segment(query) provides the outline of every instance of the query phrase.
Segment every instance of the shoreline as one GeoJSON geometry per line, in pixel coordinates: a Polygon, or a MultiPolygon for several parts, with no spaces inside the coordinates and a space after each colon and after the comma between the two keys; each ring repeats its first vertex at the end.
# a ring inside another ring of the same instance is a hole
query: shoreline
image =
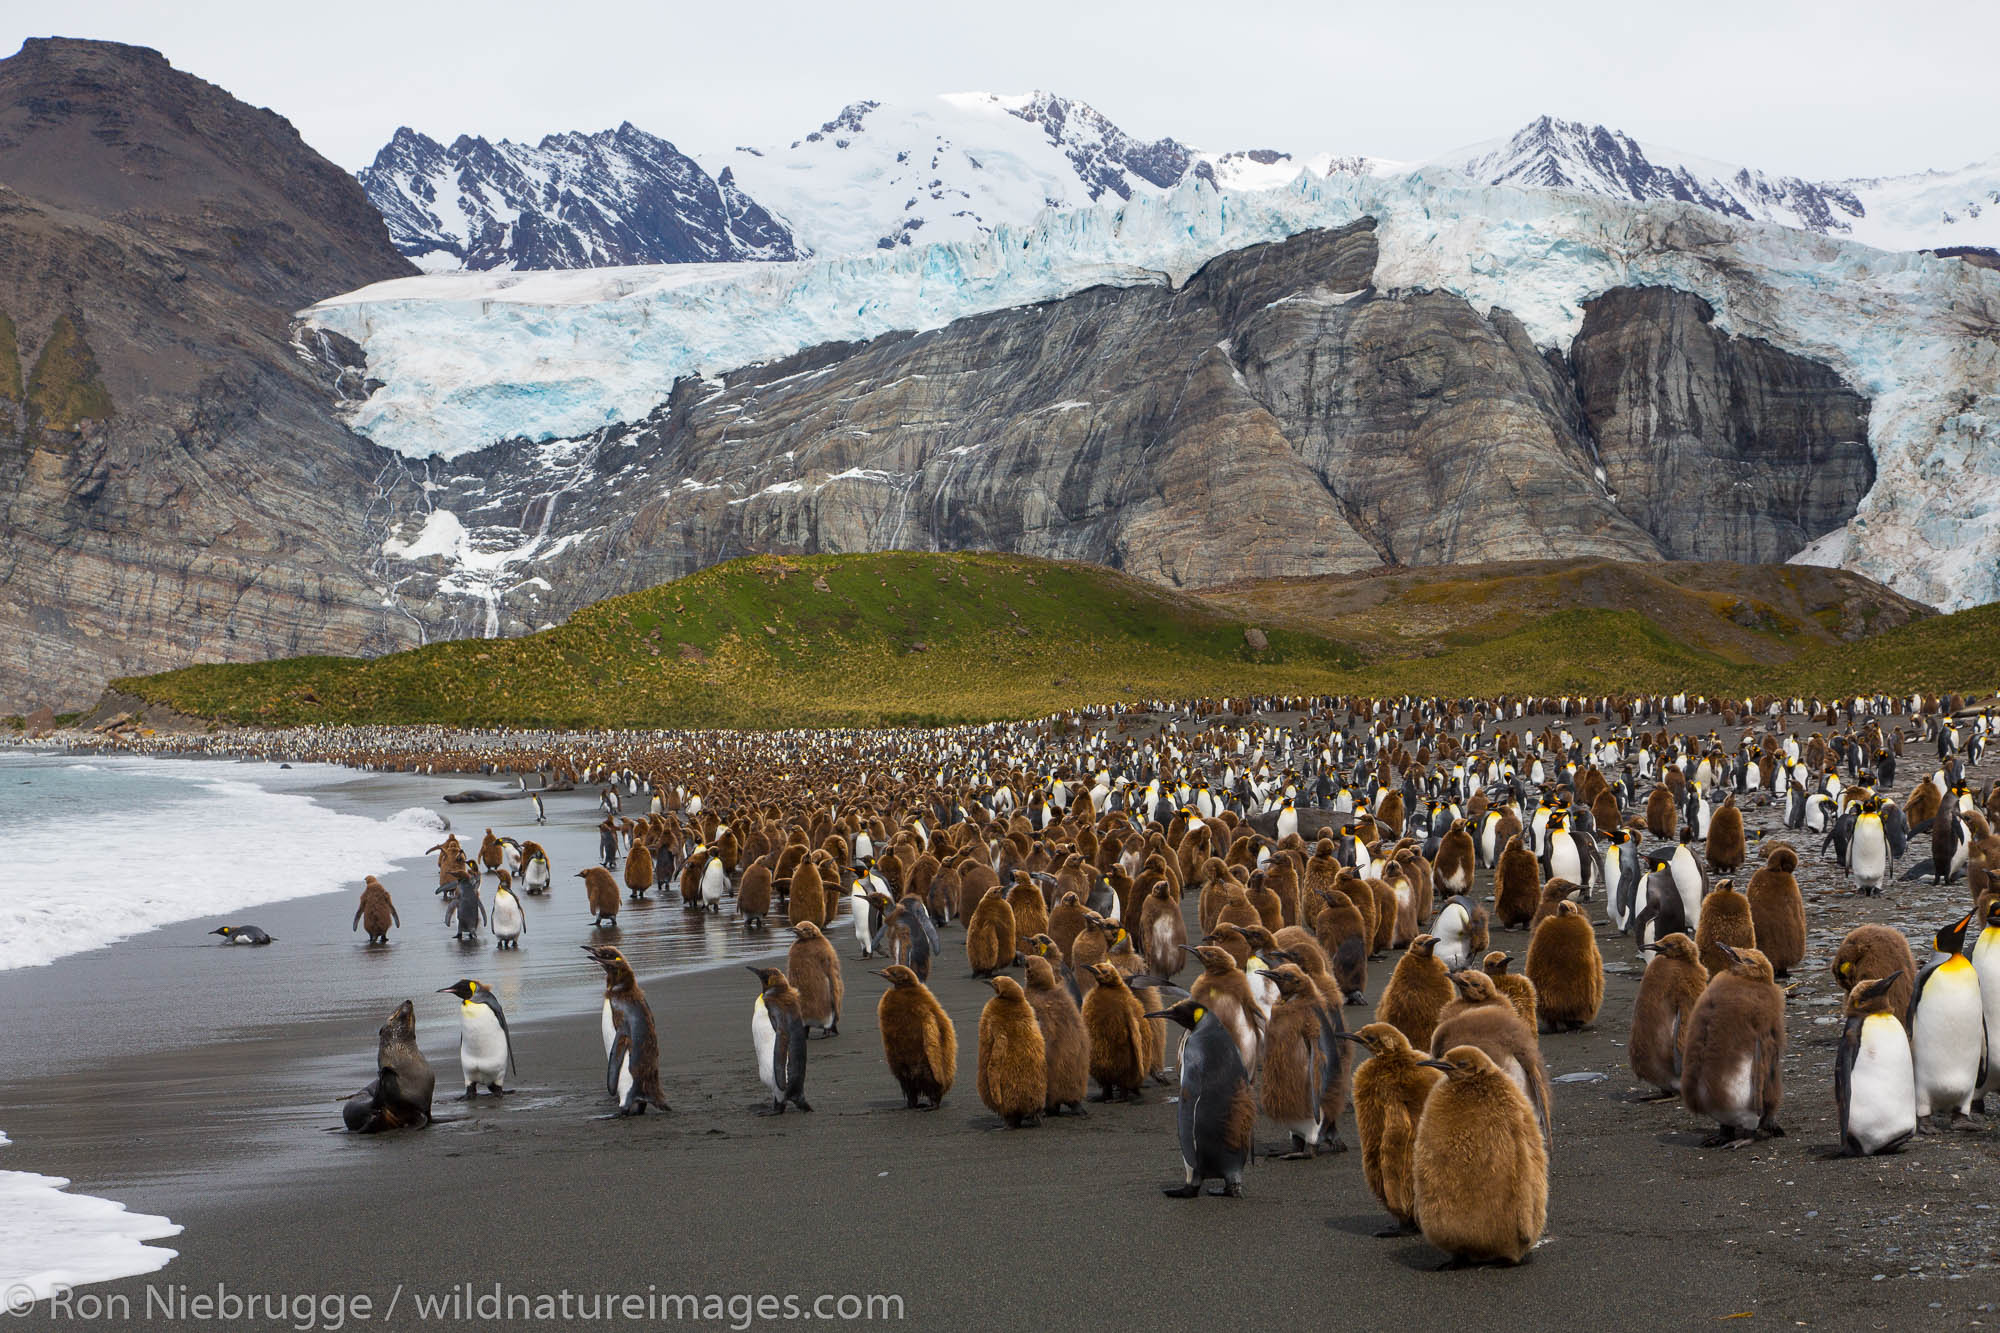
{"type": "MultiPolygon", "coordinates": [[[[371,1298],[370,1319],[343,1305],[348,1328],[380,1321],[401,1284],[397,1327],[543,1327],[541,1318],[414,1317],[413,1297],[500,1283],[506,1294],[899,1295],[914,1326],[1045,1329],[1139,1320],[1169,1328],[1246,1284],[1261,1322],[1300,1323],[1337,1311],[1358,1328],[1430,1327],[1448,1311],[1537,1328],[1675,1328],[1744,1313],[1847,1328],[1965,1317],[2000,1299],[2000,1217],[1982,1205],[1996,1149],[1990,1135],[1930,1139],[1895,1157],[1824,1163],[1815,1156],[1835,1139],[1824,937],[1897,911],[1913,930],[1963,893],[1912,885],[1871,904],[1809,884],[1814,943],[1789,1008],[1785,1137],[1737,1153],[1699,1149],[1705,1130],[1675,1105],[1633,1104],[1622,1044],[1638,980],[1627,942],[1598,925],[1609,976],[1597,1026],[1542,1042],[1551,1076],[1603,1074],[1604,1079],[1555,1084],[1549,1238],[1524,1268],[1433,1275],[1439,1256],[1419,1239],[1381,1241],[1356,1152],[1253,1167],[1246,1201],[1163,1199],[1157,1188],[1178,1178],[1170,1089],[1033,1130],[1002,1132],[975,1094],[977,1018],[989,988],[965,975],[962,928],[947,926],[932,985],[958,1026],[959,1079],[939,1113],[907,1113],[883,1064],[873,1009],[881,988],[836,928],[849,994],[839,1038],[811,1042],[807,1089],[818,1113],[764,1119],[746,1031],[755,986],[739,965],[790,943],[782,926],[749,945],[734,918],[685,915],[677,903],[626,906],[616,940],[637,968],[662,1032],[662,1074],[673,1115],[608,1121],[597,1013],[600,979],[575,946],[594,937],[573,869],[596,861],[594,790],[550,799],[550,823],[537,833],[526,802],[450,807],[461,838],[493,828],[543,840],[557,866],[551,897],[528,902],[529,934],[512,955],[450,941],[423,857],[384,877],[404,920],[384,950],[347,931],[356,891],[292,899],[247,914],[280,938],[262,950],[203,944],[206,918],[0,977],[0,1005],[18,1036],[0,1047],[0,1125],[14,1138],[5,1165],[70,1178],[74,1189],[178,1222],[177,1258],[157,1273],[77,1289],[130,1309],[93,1327],[196,1326],[198,1319],[145,1313],[149,1289],[371,1298]],[[438,1076],[438,1123],[427,1130],[365,1139],[340,1133],[337,1100],[369,1077],[377,1025],[403,997],[417,1002],[420,1043],[438,1076]],[[516,1095],[458,1105],[454,1002],[432,993],[465,974],[502,988],[521,1063],[516,1095]]],[[[392,809],[505,777],[366,774],[317,798],[392,809]]],[[[783,1317],[738,1321],[725,1305],[714,1317],[641,1319],[703,1327],[769,1326],[783,1317]]],[[[1369,966],[1369,1008],[1344,1011],[1350,1027],[1368,1019],[1395,955],[1369,966]]],[[[1494,930],[1494,946],[1524,956],[1526,933],[1494,930]]],[[[1752,811],[1753,838],[1778,818],[1769,808],[1752,811]]]]}

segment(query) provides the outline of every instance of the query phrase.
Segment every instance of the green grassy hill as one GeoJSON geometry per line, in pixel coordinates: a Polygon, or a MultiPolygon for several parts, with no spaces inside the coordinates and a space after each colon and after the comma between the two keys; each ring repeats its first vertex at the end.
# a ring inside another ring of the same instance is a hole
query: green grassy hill
{"type": "Polygon", "coordinates": [[[1243,622],[1210,605],[1099,567],[992,554],[891,553],[852,556],[758,557],[728,562],[667,585],[594,604],[558,627],[521,639],[452,641],[374,660],[313,657],[253,665],[203,666],[113,682],[114,689],[191,714],[239,723],[361,722],[591,726],[807,726],[929,724],[1032,716],[1082,701],[1189,695],[1211,690],[1325,689],[1358,660],[1340,645],[1315,634],[1277,629],[1262,653],[1247,649],[1243,622]]]}
{"type": "Polygon", "coordinates": [[[1023,718],[1082,703],[1272,691],[1492,693],[1687,689],[1713,693],[1989,690],[2000,683],[1991,652],[2000,606],[1937,617],[1859,577],[1831,571],[1705,566],[1639,567],[1580,561],[1237,585],[1198,596],[1175,593],[1099,567],[1002,554],[891,554],[743,559],[585,609],[564,625],[524,639],[453,641],[373,660],[315,657],[252,665],[204,666],[113,682],[113,690],[197,717],[242,724],[385,723],[586,727],[919,725],[1023,718]],[[1269,645],[1253,651],[1244,631],[1256,625],[1269,645]]]}

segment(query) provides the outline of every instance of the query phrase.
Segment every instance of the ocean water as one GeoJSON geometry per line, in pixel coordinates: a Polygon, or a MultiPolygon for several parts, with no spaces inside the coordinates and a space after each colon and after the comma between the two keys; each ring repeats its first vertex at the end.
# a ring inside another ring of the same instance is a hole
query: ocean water
{"type": "MultiPolygon", "coordinates": [[[[0,751],[0,970],[39,966],[164,926],[342,888],[420,852],[437,839],[438,818],[419,806],[381,820],[329,808],[304,793],[362,779],[350,771],[311,764],[296,767],[0,751]]],[[[149,1273],[173,1260],[175,1251],[144,1243],[181,1232],[165,1217],[133,1213],[113,1200],[68,1192],[66,1179],[0,1168],[0,1293],[24,1287],[42,1300],[55,1288],[149,1273]]]]}
{"type": "Polygon", "coordinates": [[[303,791],[361,779],[360,773],[324,766],[245,765],[226,761],[74,756],[14,750],[0,755],[0,970],[41,965],[158,927],[343,888],[420,852],[437,839],[437,816],[418,806],[382,821],[328,808],[303,791]]]}
{"type": "MultiPolygon", "coordinates": [[[[20,1303],[23,1290],[35,1301],[47,1300],[57,1288],[155,1272],[177,1256],[174,1250],[144,1243],[178,1234],[183,1229],[165,1217],[128,1212],[122,1204],[106,1199],[68,1193],[64,1178],[0,1169],[0,1299],[20,1303]]],[[[6,1135],[0,1132],[0,1148],[9,1144],[6,1135]]]]}

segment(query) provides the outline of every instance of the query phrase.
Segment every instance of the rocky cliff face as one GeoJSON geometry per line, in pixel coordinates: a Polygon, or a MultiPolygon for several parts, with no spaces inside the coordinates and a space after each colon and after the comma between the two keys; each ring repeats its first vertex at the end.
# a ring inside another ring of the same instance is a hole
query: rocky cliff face
{"type": "Polygon", "coordinates": [[[941,330],[824,347],[712,381],[685,379],[647,421],[569,445],[497,447],[453,460],[429,521],[398,533],[411,608],[426,620],[458,615],[502,633],[536,628],[587,602],[745,553],[994,548],[1104,563],[1174,586],[1272,576],[1503,559],[1544,552],[1650,560],[1677,556],[1778,560],[1848,516],[1869,483],[1863,402],[1822,366],[1713,331],[1701,302],[1674,291],[1615,291],[1589,309],[1576,363],[1538,351],[1515,318],[1437,292],[1379,293],[1371,223],[1225,254],[1181,287],[1098,288],[1058,301],[961,320],[941,330]]]}
{"type": "Polygon", "coordinates": [[[157,52],[105,43],[33,39],[0,71],[0,381],[0,712],[86,703],[109,675],[213,658],[244,660],[297,651],[377,651],[416,643],[417,629],[369,583],[384,523],[402,502],[377,485],[385,454],[339,425],[324,386],[291,346],[290,311],[327,294],[409,272],[353,179],[306,148],[287,122],[172,68],[157,52]]]}
{"type": "Polygon", "coordinates": [[[1618,507],[1651,534],[1667,557],[1688,560],[1781,561],[1847,520],[1875,478],[1874,460],[1866,444],[1869,404],[1826,367],[1754,339],[1733,338],[1713,328],[1711,307],[1699,297],[1666,289],[1621,289],[1588,304],[1584,326],[1569,352],[1576,386],[1618,507]]]}

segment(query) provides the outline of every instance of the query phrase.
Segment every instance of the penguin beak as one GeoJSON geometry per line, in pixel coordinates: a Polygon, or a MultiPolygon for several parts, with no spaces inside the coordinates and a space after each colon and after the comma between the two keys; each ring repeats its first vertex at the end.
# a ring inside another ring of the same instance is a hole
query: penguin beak
{"type": "Polygon", "coordinates": [[[1449,1062],[1435,1059],[1428,1059],[1415,1062],[1421,1066],[1450,1071],[1453,1067],[1449,1062]]]}
{"type": "Polygon", "coordinates": [[[456,993],[456,988],[454,985],[449,987],[440,988],[434,993],[456,993]]]}

